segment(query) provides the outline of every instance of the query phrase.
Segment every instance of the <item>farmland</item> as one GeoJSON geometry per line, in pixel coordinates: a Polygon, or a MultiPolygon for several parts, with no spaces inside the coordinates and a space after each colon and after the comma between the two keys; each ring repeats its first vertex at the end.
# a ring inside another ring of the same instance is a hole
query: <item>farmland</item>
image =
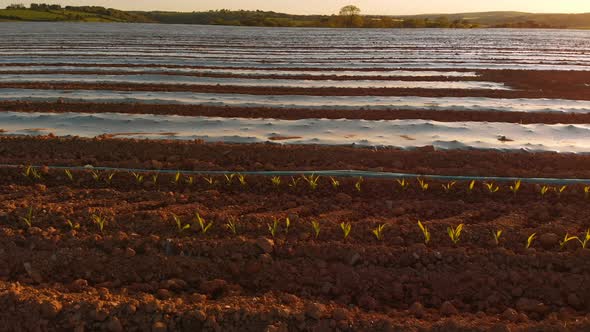
{"type": "Polygon", "coordinates": [[[98,27],[80,24],[0,23],[0,113],[0,260],[0,301],[6,305],[0,320],[13,330],[151,331],[324,331],[583,331],[590,330],[588,281],[590,177],[590,37],[582,30],[417,30],[413,31],[243,28],[195,26],[180,30],[170,26],[105,24],[98,27]]]}

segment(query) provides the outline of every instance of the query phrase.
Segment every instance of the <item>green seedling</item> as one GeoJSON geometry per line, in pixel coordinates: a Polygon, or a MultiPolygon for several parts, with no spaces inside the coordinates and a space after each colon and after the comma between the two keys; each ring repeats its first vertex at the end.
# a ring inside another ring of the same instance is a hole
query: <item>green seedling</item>
{"type": "Polygon", "coordinates": [[[451,192],[455,185],[456,185],[456,181],[455,181],[444,184],[443,183],[442,187],[446,193],[447,193],[451,192]]]}
{"type": "Polygon", "coordinates": [[[558,188],[554,188],[554,189],[556,192],[558,196],[558,197],[562,197],[560,196],[566,191],[567,187],[565,184],[564,186],[562,186],[558,188]]]}
{"type": "Polygon", "coordinates": [[[312,174],[308,176],[303,175],[303,179],[307,182],[311,190],[315,190],[318,186],[318,183],[320,176],[316,176],[313,174],[312,174]]]}
{"type": "Polygon", "coordinates": [[[545,185],[541,187],[540,191],[541,197],[545,197],[547,193],[548,193],[551,188],[549,186],[545,185]]]}
{"type": "Polygon", "coordinates": [[[464,226],[464,224],[461,224],[454,228],[450,226],[447,228],[447,232],[451,240],[455,246],[459,242],[462,230],[464,226]]]}
{"type": "Polygon", "coordinates": [[[590,186],[585,186],[584,189],[584,194],[586,199],[590,198],[590,186]]]}
{"type": "Polygon", "coordinates": [[[422,232],[424,239],[424,243],[427,244],[430,242],[431,238],[431,234],[426,226],[423,225],[421,221],[418,221],[418,225],[420,229],[422,232]]]}
{"type": "Polygon", "coordinates": [[[312,221],[311,224],[313,232],[315,238],[316,240],[319,236],[320,232],[320,225],[318,221],[312,221]]]}
{"type": "Polygon", "coordinates": [[[279,222],[277,218],[274,218],[273,224],[267,224],[269,232],[274,239],[278,231],[279,226],[279,222]]]}
{"type": "Polygon", "coordinates": [[[241,186],[246,186],[247,184],[245,175],[241,174],[237,174],[238,180],[241,186]]]}
{"type": "Polygon", "coordinates": [[[152,174],[152,176],[151,176],[153,184],[156,185],[158,182],[159,175],[156,173],[157,174],[152,174]]]}
{"type": "Polygon", "coordinates": [[[226,180],[227,185],[231,185],[233,181],[234,177],[235,179],[236,174],[233,173],[229,175],[227,174],[224,175],[224,176],[226,180]]]}
{"type": "Polygon", "coordinates": [[[536,233],[531,234],[527,239],[527,242],[525,248],[528,249],[530,248],[536,237],[536,233]]]}
{"type": "Polygon", "coordinates": [[[80,224],[78,223],[74,223],[70,220],[68,220],[70,219],[66,220],[66,224],[69,226],[70,230],[78,230],[80,228],[80,224]]]}
{"type": "Polygon", "coordinates": [[[74,182],[74,177],[71,171],[67,169],[65,169],[64,172],[67,177],[70,181],[70,182],[74,182]]]}
{"type": "Polygon", "coordinates": [[[343,239],[346,240],[350,234],[352,226],[350,223],[346,223],[342,222],[340,225],[340,227],[343,233],[343,239]]]}
{"type": "Polygon", "coordinates": [[[382,225],[378,225],[374,230],[373,228],[372,232],[376,238],[376,239],[380,241],[384,239],[383,238],[384,234],[383,233],[386,226],[386,224],[380,224],[382,225]]]}
{"type": "Polygon", "coordinates": [[[95,182],[99,182],[100,180],[100,173],[97,171],[90,171],[92,177],[95,182]]]}
{"type": "Polygon", "coordinates": [[[579,237],[575,236],[569,236],[569,235],[567,232],[563,240],[559,242],[560,246],[560,249],[562,249],[566,246],[568,242],[575,240],[580,241],[579,237]]]}
{"type": "Polygon", "coordinates": [[[580,243],[583,249],[586,249],[587,245],[590,240],[590,230],[589,228],[585,234],[584,240],[582,240],[578,238],[578,240],[580,243]]]}
{"type": "Polygon", "coordinates": [[[42,177],[40,172],[35,168],[33,166],[29,165],[30,166],[27,166],[22,174],[27,178],[31,179],[32,180],[41,180],[42,177]]]}
{"type": "Polygon", "coordinates": [[[195,216],[200,227],[201,232],[204,234],[206,234],[209,229],[213,226],[213,222],[211,222],[207,224],[204,219],[204,218],[201,217],[199,213],[195,213],[195,216]]]}
{"type": "Polygon", "coordinates": [[[362,184],[364,180],[362,177],[359,177],[359,178],[355,184],[355,189],[359,192],[363,191],[362,190],[362,184]]]}
{"type": "Polygon", "coordinates": [[[475,187],[476,182],[475,180],[471,180],[468,187],[468,192],[471,193],[472,193],[475,187]]]}
{"type": "Polygon", "coordinates": [[[499,185],[498,187],[494,182],[490,182],[488,183],[484,183],[484,184],[490,193],[495,193],[499,191],[500,189],[499,185]]]}
{"type": "Polygon", "coordinates": [[[502,230],[498,230],[494,232],[491,233],[493,234],[496,245],[499,245],[501,236],[502,236],[503,232],[502,230]]]}
{"type": "Polygon", "coordinates": [[[173,184],[179,185],[181,182],[182,178],[182,174],[179,172],[177,172],[174,177],[173,180],[173,184]]]}
{"type": "Polygon", "coordinates": [[[340,181],[334,178],[335,177],[330,177],[330,181],[333,188],[336,189],[340,186],[340,181]]]}
{"type": "Polygon", "coordinates": [[[232,234],[236,235],[237,233],[237,224],[235,218],[232,217],[226,222],[225,227],[232,232],[232,234]]]}
{"type": "Polygon", "coordinates": [[[111,184],[115,174],[115,172],[112,172],[108,174],[105,178],[105,182],[110,185],[111,184]]]}
{"type": "Polygon", "coordinates": [[[288,235],[290,224],[291,226],[291,222],[289,217],[288,216],[285,220],[285,234],[288,235]]]}
{"type": "Polygon", "coordinates": [[[144,175],[140,174],[141,173],[132,172],[132,174],[137,184],[142,184],[144,180],[144,175]]]}
{"type": "Polygon", "coordinates": [[[185,224],[183,225],[181,218],[175,214],[172,214],[172,217],[176,225],[177,230],[179,234],[186,230],[190,229],[191,227],[191,225],[189,224],[185,224]]]}
{"type": "Polygon", "coordinates": [[[203,177],[204,181],[210,185],[211,186],[213,186],[215,183],[215,179],[212,177],[203,177]]]}
{"type": "Polygon", "coordinates": [[[404,179],[397,179],[397,182],[402,190],[404,191],[408,189],[410,185],[410,182],[404,179]]]}
{"type": "Polygon", "coordinates": [[[93,214],[91,217],[92,221],[96,224],[99,229],[99,230],[102,234],[104,232],[104,228],[106,224],[107,221],[106,218],[100,215],[93,214]]]}
{"type": "Polygon", "coordinates": [[[278,187],[279,187],[281,183],[281,178],[279,176],[275,176],[271,178],[271,182],[273,186],[278,187]]]}
{"type": "Polygon", "coordinates": [[[513,186],[512,184],[509,188],[510,191],[515,195],[517,194],[521,187],[521,180],[516,180],[513,186]]]}
{"type": "Polygon", "coordinates": [[[421,178],[417,178],[417,180],[421,189],[423,190],[421,191],[427,191],[429,187],[429,184],[425,182],[425,180],[421,178]]]}
{"type": "Polygon", "coordinates": [[[185,183],[190,186],[192,186],[193,185],[195,180],[193,176],[189,176],[185,179],[185,183]]]}
{"type": "Polygon", "coordinates": [[[33,208],[31,207],[29,207],[25,216],[21,217],[21,219],[27,228],[28,228],[32,227],[33,219],[34,218],[33,213],[33,208]]]}
{"type": "Polygon", "coordinates": [[[297,186],[297,185],[301,179],[302,178],[297,178],[291,177],[291,180],[288,185],[289,187],[296,188],[297,186]]]}

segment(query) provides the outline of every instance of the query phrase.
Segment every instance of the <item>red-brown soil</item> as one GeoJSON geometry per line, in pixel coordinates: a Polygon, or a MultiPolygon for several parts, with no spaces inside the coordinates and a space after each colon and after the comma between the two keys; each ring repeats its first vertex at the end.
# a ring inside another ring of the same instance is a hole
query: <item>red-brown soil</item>
{"type": "MultiPolygon", "coordinates": [[[[413,178],[405,191],[393,180],[363,179],[360,192],[355,189],[356,178],[339,178],[340,185],[334,189],[329,178],[321,178],[315,191],[302,179],[293,187],[285,176],[277,188],[268,177],[247,176],[245,186],[216,175],[213,186],[197,175],[191,185],[186,174],[177,185],[174,174],[162,174],[154,181],[153,174],[145,174],[141,184],[129,173],[116,173],[109,182],[107,172],[100,172],[96,181],[89,171],[73,171],[71,181],[62,170],[40,168],[41,180],[24,176],[25,168],[1,168],[0,173],[0,296],[2,325],[6,330],[77,331],[336,331],[589,331],[590,253],[574,241],[560,249],[559,242],[566,233],[582,236],[590,224],[583,186],[569,186],[560,197],[553,190],[542,199],[537,185],[527,184],[514,196],[503,183],[499,192],[490,194],[479,182],[470,194],[465,183],[458,183],[447,194],[440,183],[430,182],[429,190],[422,192],[413,178]],[[457,245],[453,245],[446,233],[447,226],[466,225],[457,245]],[[422,220],[432,232],[432,240],[426,246],[416,221],[422,220]],[[197,212],[214,226],[203,235],[193,215],[197,212]],[[179,234],[171,214],[192,226],[179,234]],[[93,214],[105,217],[103,233],[91,220],[93,214]],[[370,231],[382,223],[387,225],[380,241],[370,231]],[[340,226],[344,222],[352,225],[350,236],[344,240],[340,226]],[[278,232],[272,237],[267,226],[279,217],[278,232]],[[317,240],[312,232],[311,221],[318,221],[321,227],[317,240]],[[524,249],[529,234],[538,233],[531,249],[524,249]],[[492,231],[504,230],[498,246],[493,242],[492,231]],[[237,224],[237,235],[224,226],[233,219],[237,224]],[[31,228],[23,220],[31,207],[33,212],[31,228]],[[287,233],[284,225],[286,216],[292,221],[287,233]],[[80,227],[72,231],[66,220],[80,227]]],[[[340,147],[288,146],[269,144],[239,145],[135,140],[30,138],[0,138],[0,163],[80,166],[87,165],[199,170],[231,169],[238,171],[268,169],[365,169],[448,174],[590,177],[590,156],[460,151],[454,152],[381,150],[340,147]]]]}
{"type": "Polygon", "coordinates": [[[424,110],[369,110],[359,109],[349,110],[327,109],[302,109],[251,107],[227,107],[195,105],[106,103],[54,102],[12,102],[0,101],[0,111],[57,113],[64,112],[97,113],[112,112],[132,114],[151,114],[222,117],[259,118],[268,118],[290,120],[316,118],[339,119],[389,120],[412,119],[422,119],[446,122],[467,121],[479,121],[517,123],[530,124],[534,123],[555,124],[565,123],[574,124],[581,124],[590,123],[590,114],[560,113],[481,111],[446,111],[424,110]]]}
{"type": "Polygon", "coordinates": [[[332,96],[413,96],[436,97],[481,97],[504,98],[559,98],[577,100],[590,100],[590,81],[588,72],[529,71],[507,70],[480,70],[481,80],[504,83],[514,90],[482,90],[397,88],[309,88],[226,86],[212,85],[134,84],[124,83],[119,84],[55,83],[0,83],[0,88],[43,89],[52,89],[75,90],[79,89],[90,90],[143,91],[188,91],[206,93],[232,93],[262,95],[309,95],[332,96]]]}

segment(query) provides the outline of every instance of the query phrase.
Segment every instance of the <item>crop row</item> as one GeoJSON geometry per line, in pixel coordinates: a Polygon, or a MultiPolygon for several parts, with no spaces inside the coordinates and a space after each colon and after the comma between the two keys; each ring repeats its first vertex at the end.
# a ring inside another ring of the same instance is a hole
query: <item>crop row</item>
{"type": "MultiPolygon", "coordinates": [[[[213,187],[221,185],[231,186],[235,184],[244,187],[248,186],[247,176],[239,173],[225,174],[218,176],[207,176],[185,175],[181,171],[172,175],[169,183],[176,186],[193,186],[199,181],[203,181],[207,185],[213,187]]],[[[159,172],[148,173],[132,172],[100,171],[89,169],[79,176],[88,176],[97,184],[103,183],[107,185],[111,185],[115,176],[121,176],[127,174],[131,175],[134,182],[138,185],[143,185],[147,182],[156,187],[163,182],[159,172]]],[[[277,176],[270,177],[269,184],[277,189],[286,186],[292,188],[305,186],[311,191],[315,191],[325,179],[318,175],[306,175],[285,177],[277,176]]],[[[521,191],[524,186],[522,180],[517,180],[504,187],[493,181],[485,181],[481,183],[483,190],[492,195],[504,190],[515,196],[521,191]]],[[[403,192],[407,191],[413,184],[422,192],[434,191],[434,187],[425,178],[417,177],[415,184],[410,180],[403,178],[395,180],[395,185],[403,192]]],[[[458,192],[473,193],[479,183],[475,180],[470,180],[462,188],[458,181],[451,181],[440,185],[440,189],[445,193],[458,192]]],[[[42,182],[49,171],[30,166],[23,168],[21,174],[27,179],[33,182],[42,182]]],[[[553,193],[560,198],[568,189],[568,185],[554,186],[542,185],[537,188],[539,196],[543,198],[553,193]]],[[[330,175],[326,181],[335,190],[342,188],[342,181],[330,175]]],[[[357,177],[354,183],[354,191],[363,192],[365,178],[357,177]]],[[[76,183],[75,172],[65,168],[64,177],[71,183],[76,183]]],[[[583,185],[583,193],[585,198],[590,198],[590,185],[583,185]]]]}
{"type": "MultiPolygon", "coordinates": [[[[195,235],[206,236],[216,223],[206,220],[200,213],[195,212],[193,218],[183,218],[173,213],[170,214],[170,218],[162,217],[164,223],[169,223],[171,228],[180,236],[190,236],[190,231],[195,235]]],[[[266,224],[267,236],[274,239],[282,235],[288,236],[293,224],[289,217],[281,218],[273,217],[272,221],[266,224]]],[[[107,225],[115,218],[106,215],[97,210],[89,216],[90,225],[94,225],[97,233],[104,235],[107,230],[107,225]]],[[[590,239],[590,228],[580,237],[567,233],[559,243],[562,250],[571,242],[578,242],[582,249],[586,249],[590,239]]],[[[14,218],[18,220],[25,229],[35,227],[36,216],[33,207],[28,207],[25,214],[14,218]]],[[[446,230],[448,237],[453,245],[458,245],[465,228],[464,223],[456,226],[449,225],[446,230]]],[[[238,217],[229,217],[222,226],[232,235],[236,236],[240,235],[241,222],[238,217]]],[[[383,223],[369,229],[375,240],[383,242],[388,224],[383,223]]],[[[319,240],[323,225],[317,220],[309,220],[309,234],[315,240],[319,240]]],[[[432,238],[432,234],[426,223],[418,221],[417,226],[423,237],[424,245],[430,245],[432,238]]],[[[353,225],[349,222],[340,222],[339,226],[342,241],[346,241],[352,233],[353,225]]],[[[81,231],[81,223],[66,219],[63,226],[69,231],[81,231]]],[[[496,245],[500,246],[504,230],[498,229],[489,231],[496,245]]],[[[527,238],[524,246],[527,250],[532,246],[537,237],[537,233],[532,233],[527,238]]]]}

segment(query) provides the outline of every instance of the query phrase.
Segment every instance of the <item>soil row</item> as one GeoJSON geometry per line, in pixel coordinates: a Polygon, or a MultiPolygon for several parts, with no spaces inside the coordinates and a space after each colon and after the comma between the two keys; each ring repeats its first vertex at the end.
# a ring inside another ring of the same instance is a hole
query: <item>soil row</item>
{"type": "Polygon", "coordinates": [[[418,119],[446,122],[468,121],[517,123],[528,124],[540,123],[547,124],[558,124],[562,123],[575,124],[585,124],[590,123],[590,114],[560,113],[514,112],[488,111],[446,111],[424,110],[352,110],[320,109],[314,110],[306,109],[251,107],[228,107],[196,105],[105,103],[55,102],[11,102],[1,101],[0,106],[0,111],[59,113],[67,112],[96,113],[113,112],[131,114],[148,114],[198,116],[252,118],[268,118],[288,120],[294,120],[315,118],[338,119],[391,120],[418,119]]]}
{"type": "Polygon", "coordinates": [[[205,143],[201,141],[148,140],[99,138],[90,139],[86,138],[26,137],[0,136],[0,164],[29,165],[80,166],[91,165],[96,166],[197,171],[210,170],[242,171],[305,170],[360,170],[423,174],[479,176],[537,177],[590,178],[590,155],[543,152],[536,153],[520,152],[503,152],[491,150],[448,150],[438,151],[430,147],[412,150],[402,150],[391,148],[372,148],[337,146],[303,145],[284,145],[268,143],[250,144],[205,143]]]}

